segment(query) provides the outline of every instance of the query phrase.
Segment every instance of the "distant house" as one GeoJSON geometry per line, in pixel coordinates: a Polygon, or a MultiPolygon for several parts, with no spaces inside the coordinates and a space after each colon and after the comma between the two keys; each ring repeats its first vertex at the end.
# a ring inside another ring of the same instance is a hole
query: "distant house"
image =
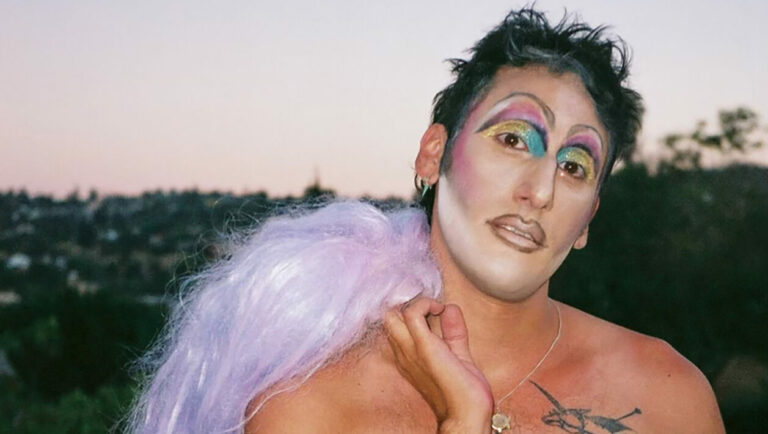
{"type": "Polygon", "coordinates": [[[31,259],[28,255],[21,253],[15,253],[9,257],[6,261],[6,267],[9,269],[24,271],[28,270],[31,264],[31,259]]]}
{"type": "Polygon", "coordinates": [[[165,304],[166,305],[170,304],[168,299],[165,297],[156,295],[146,294],[138,297],[138,301],[143,304],[152,306],[165,304]]]}
{"type": "Polygon", "coordinates": [[[91,294],[96,293],[99,289],[99,285],[94,282],[85,281],[81,279],[77,270],[70,270],[67,276],[67,282],[68,286],[75,289],[80,295],[87,294],[91,294]]]}
{"type": "Polygon", "coordinates": [[[113,242],[117,241],[120,235],[118,231],[114,229],[110,228],[111,229],[108,229],[104,232],[100,234],[100,238],[109,242],[113,242]]]}
{"type": "Polygon", "coordinates": [[[19,294],[13,291],[0,291],[0,306],[5,305],[12,304],[20,302],[21,298],[19,294]]]}
{"type": "Polygon", "coordinates": [[[9,361],[4,350],[0,348],[0,377],[15,377],[16,373],[9,361]]]}
{"type": "Polygon", "coordinates": [[[35,226],[30,223],[23,223],[16,226],[15,230],[16,234],[21,235],[30,235],[35,233],[35,226]]]}
{"type": "Polygon", "coordinates": [[[67,261],[65,257],[60,255],[56,257],[54,261],[54,265],[61,270],[65,269],[67,265],[67,261]]]}

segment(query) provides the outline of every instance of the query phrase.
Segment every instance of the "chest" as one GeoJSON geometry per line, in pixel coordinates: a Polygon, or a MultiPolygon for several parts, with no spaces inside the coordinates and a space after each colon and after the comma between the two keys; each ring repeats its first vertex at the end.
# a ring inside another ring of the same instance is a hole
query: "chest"
{"type": "Polygon", "coordinates": [[[642,409],[612,393],[582,393],[578,391],[570,392],[536,383],[530,383],[526,393],[509,402],[501,403],[502,410],[510,419],[510,427],[507,433],[596,433],[607,433],[631,431],[637,431],[637,428],[643,426],[642,409]]]}
{"type": "MultiPolygon", "coordinates": [[[[504,434],[553,433],[599,433],[647,431],[647,417],[643,416],[643,409],[648,403],[634,402],[631,396],[599,385],[574,384],[572,388],[567,384],[547,384],[543,380],[541,384],[534,382],[526,383],[514,396],[502,402],[502,411],[510,417],[510,427],[504,434]]],[[[358,433],[436,433],[437,424],[430,408],[416,392],[405,390],[382,390],[382,395],[367,398],[365,405],[360,399],[351,407],[350,419],[353,423],[351,430],[358,433]]]]}

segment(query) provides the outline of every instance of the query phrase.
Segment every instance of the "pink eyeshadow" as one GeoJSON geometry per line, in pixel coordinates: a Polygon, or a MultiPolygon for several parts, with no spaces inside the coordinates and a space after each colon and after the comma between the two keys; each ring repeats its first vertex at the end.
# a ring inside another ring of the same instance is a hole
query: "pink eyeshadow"
{"type": "Polygon", "coordinates": [[[589,134],[578,134],[571,137],[566,141],[566,146],[576,144],[581,144],[587,147],[592,154],[598,164],[600,164],[602,155],[602,150],[598,140],[593,136],[589,134]]]}
{"type": "Polygon", "coordinates": [[[464,127],[459,133],[454,142],[453,150],[451,150],[452,154],[451,172],[453,172],[454,179],[461,180],[457,188],[461,188],[466,192],[471,189],[471,186],[466,184],[471,176],[467,176],[472,169],[467,161],[466,154],[469,138],[473,132],[471,128],[465,128],[475,123],[475,119],[478,115],[477,110],[480,104],[476,103],[471,109],[464,123],[464,127]]]}
{"type": "Polygon", "coordinates": [[[451,171],[457,171],[459,175],[463,177],[466,172],[467,166],[465,155],[468,138],[468,131],[465,127],[456,138],[452,151],[452,166],[451,171]]]}
{"type": "Polygon", "coordinates": [[[489,122],[484,123],[487,124],[489,123],[494,124],[500,121],[514,118],[528,121],[533,123],[543,130],[546,124],[539,110],[529,103],[521,102],[512,102],[505,108],[498,113],[492,116],[489,122]]]}

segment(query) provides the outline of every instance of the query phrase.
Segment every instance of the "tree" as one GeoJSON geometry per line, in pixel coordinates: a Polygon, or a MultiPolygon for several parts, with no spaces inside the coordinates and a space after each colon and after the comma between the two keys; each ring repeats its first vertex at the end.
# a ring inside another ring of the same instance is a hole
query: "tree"
{"type": "Polygon", "coordinates": [[[763,142],[760,137],[759,118],[756,112],[746,107],[738,107],[731,110],[720,110],[718,116],[719,131],[714,133],[707,133],[707,122],[703,120],[698,122],[694,130],[689,133],[675,133],[666,135],[661,141],[671,153],[669,159],[662,162],[660,169],[663,171],[668,170],[697,170],[701,168],[702,151],[715,151],[724,156],[736,153],[743,154],[763,146],[763,142]]]}

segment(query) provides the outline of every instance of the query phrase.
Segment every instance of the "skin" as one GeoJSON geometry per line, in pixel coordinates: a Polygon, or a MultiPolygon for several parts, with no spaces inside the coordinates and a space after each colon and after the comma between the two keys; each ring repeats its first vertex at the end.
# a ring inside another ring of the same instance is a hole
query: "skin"
{"type": "MultiPolygon", "coordinates": [[[[528,374],[546,351],[557,333],[558,319],[554,301],[548,298],[548,281],[572,248],[586,247],[589,223],[599,206],[597,182],[585,175],[584,165],[591,160],[598,178],[610,138],[596,115],[593,103],[577,76],[570,74],[554,75],[542,67],[501,68],[488,92],[476,103],[454,143],[451,173],[440,173],[439,166],[448,139],[443,125],[431,125],[423,136],[416,162],[417,173],[437,189],[430,243],[444,281],[444,298],[438,301],[419,298],[386,315],[382,331],[369,344],[353,350],[296,389],[271,398],[246,425],[246,433],[345,433],[487,433],[494,404],[528,374]],[[522,238],[502,239],[487,221],[509,213],[538,224],[547,239],[532,249],[530,241],[522,238]],[[533,149],[507,131],[526,132],[529,142],[534,134],[518,126],[487,132],[501,112],[504,121],[539,122],[539,135],[546,148],[533,149]],[[577,144],[590,151],[590,160],[579,154],[563,159],[563,150],[577,144]]],[[[500,405],[513,419],[512,433],[604,432],[631,432],[720,433],[724,431],[712,390],[700,371],[661,340],[638,334],[559,303],[563,331],[557,345],[533,376],[500,405]]]]}

